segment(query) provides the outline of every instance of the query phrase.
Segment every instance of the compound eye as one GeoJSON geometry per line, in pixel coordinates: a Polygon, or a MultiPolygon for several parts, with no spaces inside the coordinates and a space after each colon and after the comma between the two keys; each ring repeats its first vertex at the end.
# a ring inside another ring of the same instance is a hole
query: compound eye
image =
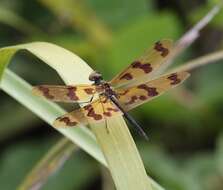
{"type": "Polygon", "coordinates": [[[90,81],[94,81],[94,76],[93,78],[90,74],[89,79],[90,81]]]}
{"type": "Polygon", "coordinates": [[[92,73],[89,77],[90,82],[91,81],[95,81],[102,80],[102,77],[100,73],[96,72],[92,73]]]}
{"type": "Polygon", "coordinates": [[[98,80],[102,80],[103,79],[101,75],[100,74],[97,78],[98,80]]]}
{"type": "Polygon", "coordinates": [[[90,82],[91,81],[95,81],[96,80],[96,76],[95,73],[92,73],[89,77],[90,82]]]}

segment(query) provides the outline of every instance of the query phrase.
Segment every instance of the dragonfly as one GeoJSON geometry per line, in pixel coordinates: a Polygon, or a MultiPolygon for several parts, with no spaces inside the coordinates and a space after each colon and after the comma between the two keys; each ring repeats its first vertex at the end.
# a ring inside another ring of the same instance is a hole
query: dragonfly
{"type": "Polygon", "coordinates": [[[91,84],[69,85],[43,85],[35,86],[32,91],[36,95],[44,97],[52,101],[58,102],[75,103],[88,103],[87,105],[61,116],[56,119],[53,125],[56,127],[74,127],[83,124],[96,123],[106,121],[110,118],[118,116],[122,116],[143,136],[148,139],[147,135],[139,124],[128,112],[134,108],[144,103],[149,101],[180,84],[189,77],[189,73],[185,71],[172,73],[157,77],[131,86],[133,82],[142,80],[142,78],[152,76],[169,57],[172,49],[172,41],[164,39],[157,42],[139,58],[134,61],[123,71],[117,75],[109,82],[105,81],[99,72],[95,71],[90,74],[89,79],[92,83],[91,84]],[[97,99],[95,100],[95,95],[97,95],[97,99]]]}

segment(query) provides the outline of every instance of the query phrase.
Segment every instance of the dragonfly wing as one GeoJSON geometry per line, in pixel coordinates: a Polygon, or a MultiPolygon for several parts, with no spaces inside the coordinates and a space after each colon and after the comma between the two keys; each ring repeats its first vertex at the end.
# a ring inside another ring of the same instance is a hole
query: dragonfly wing
{"type": "Polygon", "coordinates": [[[152,48],[145,52],[145,54],[136,60],[128,67],[122,72],[113,78],[110,82],[112,86],[121,86],[134,80],[137,80],[140,76],[140,78],[146,75],[149,75],[154,71],[167,59],[171,49],[172,49],[172,41],[170,40],[162,40],[155,43],[152,48]]]}
{"type": "Polygon", "coordinates": [[[101,122],[108,118],[120,115],[122,115],[122,113],[111,101],[111,100],[102,95],[101,95],[99,99],[94,101],[90,104],[85,106],[82,108],[75,110],[60,117],[55,120],[54,125],[56,127],[70,127],[77,126],[80,124],[84,124],[101,122]]]}
{"type": "Polygon", "coordinates": [[[159,78],[150,81],[130,88],[122,89],[117,89],[116,91],[118,95],[118,99],[121,104],[126,111],[130,110],[146,102],[151,100],[156,97],[162,94],[172,88],[178,85],[188,78],[190,74],[187,72],[180,72],[178,73],[174,73],[162,76],[159,78]]]}
{"type": "Polygon", "coordinates": [[[69,86],[49,85],[41,85],[39,86],[35,86],[32,90],[33,94],[40,96],[42,96],[53,101],[60,102],[80,102],[89,101],[91,98],[96,92],[96,87],[93,85],[85,85],[69,86]]]}

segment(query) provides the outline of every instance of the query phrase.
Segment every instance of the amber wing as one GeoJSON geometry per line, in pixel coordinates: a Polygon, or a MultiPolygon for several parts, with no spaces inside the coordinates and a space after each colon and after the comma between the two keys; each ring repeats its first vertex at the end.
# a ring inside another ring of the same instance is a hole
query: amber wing
{"type": "Polygon", "coordinates": [[[89,101],[91,98],[96,92],[96,87],[93,85],[85,85],[69,86],[49,85],[41,85],[39,86],[35,86],[32,90],[33,94],[40,96],[42,96],[53,101],[60,102],[82,102],[89,101]]]}
{"type": "Polygon", "coordinates": [[[172,48],[172,41],[170,40],[162,40],[155,43],[152,48],[145,52],[145,54],[141,57],[136,60],[128,67],[122,72],[113,78],[110,82],[112,86],[121,86],[134,80],[137,80],[142,77],[150,74],[158,68],[168,57],[172,48]]]}
{"type": "Polygon", "coordinates": [[[180,72],[178,73],[174,73],[163,76],[157,79],[152,80],[146,83],[141,84],[130,88],[124,89],[118,89],[116,90],[118,94],[118,99],[120,103],[126,111],[128,111],[148,101],[149,101],[181,83],[191,75],[187,72],[180,72]]]}
{"type": "Polygon", "coordinates": [[[102,95],[100,95],[99,99],[98,99],[90,104],[85,106],[82,108],[75,110],[60,117],[55,120],[54,125],[56,127],[72,127],[77,126],[80,124],[84,124],[101,122],[108,118],[110,118],[114,116],[122,115],[122,113],[111,101],[111,100],[106,97],[102,95]]]}

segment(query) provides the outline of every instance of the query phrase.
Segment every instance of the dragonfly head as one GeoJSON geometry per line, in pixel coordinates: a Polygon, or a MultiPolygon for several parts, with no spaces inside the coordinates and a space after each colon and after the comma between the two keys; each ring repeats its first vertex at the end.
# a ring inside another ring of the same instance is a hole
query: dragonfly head
{"type": "Polygon", "coordinates": [[[99,71],[95,71],[91,73],[89,77],[90,82],[91,81],[94,81],[96,83],[100,83],[101,81],[102,80],[103,80],[101,73],[97,72],[99,71]]]}

